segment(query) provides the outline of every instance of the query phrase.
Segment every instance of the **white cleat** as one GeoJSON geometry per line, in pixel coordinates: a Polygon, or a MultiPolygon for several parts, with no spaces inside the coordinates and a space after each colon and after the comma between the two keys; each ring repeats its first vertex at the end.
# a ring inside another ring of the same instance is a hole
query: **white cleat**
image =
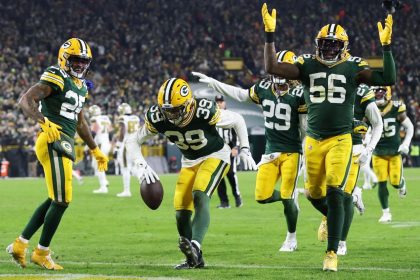
{"type": "Polygon", "coordinates": [[[293,252],[297,250],[297,240],[295,239],[289,239],[291,240],[286,239],[279,250],[281,252],[293,252]]]}
{"type": "Polygon", "coordinates": [[[108,188],[104,187],[106,188],[102,188],[101,186],[101,188],[94,190],[93,189],[93,193],[98,194],[104,194],[108,193],[108,188]]]}
{"type": "Polygon", "coordinates": [[[342,256],[347,254],[347,252],[346,241],[339,241],[338,249],[337,251],[337,255],[341,255],[342,256]]]}
{"type": "Polygon", "coordinates": [[[129,192],[127,192],[123,191],[123,192],[117,194],[116,196],[119,197],[130,197],[133,195],[129,192]]]}
{"type": "Polygon", "coordinates": [[[365,207],[362,198],[362,192],[361,188],[360,188],[356,186],[354,189],[352,194],[353,198],[353,203],[358,211],[360,215],[364,215],[363,214],[365,211],[365,207]]]}
{"type": "Polygon", "coordinates": [[[398,191],[400,198],[405,198],[407,194],[407,192],[405,180],[404,179],[404,184],[402,188],[398,189],[398,191]]]}
{"type": "Polygon", "coordinates": [[[392,216],[390,212],[383,212],[383,214],[379,220],[377,221],[380,223],[390,223],[392,220],[392,216]]]}

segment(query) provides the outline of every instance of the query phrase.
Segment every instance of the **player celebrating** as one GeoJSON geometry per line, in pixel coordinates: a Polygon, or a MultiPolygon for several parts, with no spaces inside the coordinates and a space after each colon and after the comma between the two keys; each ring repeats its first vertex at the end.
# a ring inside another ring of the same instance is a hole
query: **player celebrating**
{"type": "MultiPolygon", "coordinates": [[[[279,250],[285,252],[292,252],[297,249],[296,228],[298,216],[297,196],[298,196],[296,185],[300,163],[300,156],[302,152],[302,141],[306,124],[306,107],[303,97],[303,89],[297,82],[284,79],[273,75],[270,80],[264,79],[258,82],[248,90],[228,85],[200,73],[193,72],[194,75],[199,77],[201,82],[206,83],[220,93],[227,95],[240,102],[252,102],[262,106],[265,122],[266,147],[265,152],[259,165],[256,181],[255,198],[257,202],[262,204],[282,201],[288,229],[286,239],[279,250]],[[276,190],[275,185],[281,176],[281,182],[280,191],[276,190]]],[[[279,63],[294,63],[296,58],[293,52],[285,50],[276,54],[279,63]]]]}
{"type": "Polygon", "coordinates": [[[304,95],[308,110],[308,122],[307,135],[305,143],[305,163],[307,174],[306,187],[308,188],[312,204],[317,207],[325,204],[325,198],[328,209],[328,239],[327,252],[324,259],[323,270],[337,271],[337,249],[342,230],[344,213],[342,188],[346,180],[351,158],[352,145],[350,133],[352,129],[353,107],[357,86],[362,83],[370,85],[391,85],[396,82],[395,65],[390,49],[392,28],[392,16],[388,15],[384,28],[378,23],[379,34],[384,54],[384,66],[383,71],[372,71],[363,59],[351,56],[346,52],[348,44],[348,37],[343,27],[337,24],[329,24],[321,28],[316,38],[316,53],[300,56],[294,65],[286,63],[278,63],[275,58],[274,33],[276,25],[276,11],[268,12],[267,5],[263,4],[262,13],[266,34],[266,41],[264,50],[266,72],[293,80],[301,80],[305,88],[304,95]],[[323,185],[327,186],[325,192],[323,185]]]}
{"type": "Polygon", "coordinates": [[[58,56],[58,65],[48,67],[41,76],[40,81],[29,89],[20,99],[19,104],[26,115],[40,124],[41,130],[36,141],[36,154],[44,170],[46,183],[48,190],[48,197],[36,210],[21,234],[6,250],[21,267],[26,267],[26,252],[31,238],[39,228],[43,226],[40,240],[31,257],[32,262],[46,269],[53,270],[60,270],[64,268],[56,263],[51,259],[49,245],[64,213],[72,199],[72,166],[74,158],[74,143],[73,138],[76,132],[85,142],[98,162],[98,168],[101,172],[107,169],[108,158],[103,154],[94,141],[84,116],[82,108],[88,93],[87,87],[84,79],[88,71],[92,58],[90,47],[82,39],[70,38],[60,48],[58,56]]]}
{"type": "MultiPolygon", "coordinates": [[[[101,109],[98,105],[94,105],[89,108],[90,119],[91,125],[91,129],[95,134],[94,140],[98,145],[101,150],[105,155],[109,154],[111,147],[109,136],[109,132],[112,131],[112,124],[108,116],[102,114],[101,109]]],[[[98,171],[98,166],[96,160],[92,161],[92,166],[98,178],[100,187],[96,190],[93,191],[93,193],[108,193],[108,182],[104,171],[98,171]]]]}
{"type": "Polygon", "coordinates": [[[240,142],[240,158],[244,164],[245,169],[256,169],[255,163],[251,156],[245,122],[239,114],[226,110],[219,110],[215,102],[205,99],[195,99],[188,83],[180,78],[171,78],[164,82],[158,93],[158,104],[150,107],[146,114],[146,124],[137,132],[137,137],[129,139],[127,146],[131,153],[136,153],[141,156],[137,161],[137,165],[141,167],[142,178],[148,183],[158,181],[158,176],[147,164],[141,155],[140,146],[145,140],[158,133],[165,135],[170,141],[177,145],[183,155],[182,160],[182,166],[176,186],[174,200],[174,205],[176,212],[176,220],[179,237],[179,248],[186,257],[186,261],[176,266],[177,269],[199,268],[204,267],[201,245],[210,223],[210,212],[209,205],[211,196],[217,187],[220,181],[226,174],[229,168],[230,156],[230,148],[224,142],[215,127],[234,127],[240,142]],[[191,221],[193,209],[196,213],[191,221]]]}
{"type": "Polygon", "coordinates": [[[118,197],[131,197],[131,190],[130,186],[131,172],[135,176],[137,176],[137,171],[134,162],[137,158],[137,155],[134,153],[128,152],[126,145],[126,141],[130,136],[135,134],[139,128],[140,124],[140,120],[138,116],[132,115],[132,110],[129,104],[123,103],[118,106],[118,111],[119,115],[118,119],[119,129],[118,140],[116,144],[114,152],[118,153],[117,154],[117,160],[120,167],[123,180],[123,191],[117,194],[118,197]]]}
{"type": "Polygon", "coordinates": [[[413,125],[406,113],[406,107],[401,101],[391,101],[392,96],[390,87],[372,87],[375,92],[376,103],[380,109],[384,126],[384,130],[381,138],[373,153],[372,161],[374,171],[378,178],[378,195],[383,213],[379,220],[380,223],[387,223],[392,221],[392,217],[388,203],[389,193],[387,187],[387,180],[389,176],[392,187],[397,189],[401,198],[406,197],[406,183],[402,173],[403,168],[401,154],[408,154],[410,144],[414,131],[413,125]],[[406,129],[406,134],[402,144],[399,133],[401,125],[406,129]]]}

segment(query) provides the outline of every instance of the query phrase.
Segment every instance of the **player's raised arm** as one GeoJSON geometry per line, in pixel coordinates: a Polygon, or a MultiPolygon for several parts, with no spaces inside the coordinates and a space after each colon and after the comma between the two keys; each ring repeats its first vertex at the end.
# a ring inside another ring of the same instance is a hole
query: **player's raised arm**
{"type": "Polygon", "coordinates": [[[232,86],[221,82],[213,78],[209,77],[204,74],[197,72],[191,72],[194,76],[198,77],[200,82],[206,84],[218,92],[224,95],[230,96],[232,98],[240,102],[252,102],[252,101],[249,96],[248,91],[247,89],[243,89],[239,87],[232,86]]]}
{"type": "Polygon", "coordinates": [[[262,7],[262,16],[264,24],[265,30],[266,40],[264,50],[264,55],[265,69],[267,73],[280,76],[287,79],[299,79],[299,68],[293,64],[283,63],[278,63],[276,59],[276,52],[274,42],[274,34],[276,27],[276,11],[277,10],[273,9],[271,15],[269,12],[265,2],[262,7]]]}
{"type": "Polygon", "coordinates": [[[395,64],[391,50],[391,41],[392,31],[393,19],[390,13],[385,20],[385,28],[383,28],[382,23],[378,21],[378,29],[380,41],[382,45],[383,51],[383,68],[381,71],[369,70],[364,70],[358,73],[355,80],[359,83],[364,83],[370,85],[376,85],[387,86],[394,85],[396,81],[396,69],[395,64]]]}

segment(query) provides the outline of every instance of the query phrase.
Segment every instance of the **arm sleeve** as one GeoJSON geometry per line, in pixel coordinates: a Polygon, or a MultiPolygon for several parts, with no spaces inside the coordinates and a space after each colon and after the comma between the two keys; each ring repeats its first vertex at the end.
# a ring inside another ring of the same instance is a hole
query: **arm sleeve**
{"type": "Polygon", "coordinates": [[[299,127],[302,141],[304,139],[306,135],[307,123],[307,114],[299,114],[299,127]]]}
{"type": "Polygon", "coordinates": [[[155,134],[149,131],[146,127],[146,125],[143,125],[137,132],[129,136],[128,137],[125,144],[126,145],[126,149],[130,151],[130,153],[137,154],[140,158],[144,159],[141,153],[141,144],[145,142],[147,140],[153,137],[155,134]]]}
{"type": "Polygon", "coordinates": [[[250,100],[248,93],[248,90],[233,86],[223,83],[217,80],[213,79],[211,84],[212,88],[218,92],[228,96],[240,102],[251,102],[251,98],[250,100]]]}
{"type": "Polygon", "coordinates": [[[414,128],[412,123],[408,117],[406,117],[404,121],[400,124],[406,129],[406,135],[403,141],[402,145],[404,145],[409,146],[414,133],[414,128]]]}
{"type": "Polygon", "coordinates": [[[367,142],[367,147],[370,147],[373,151],[381,137],[383,131],[383,127],[382,118],[380,114],[379,110],[377,106],[374,102],[372,102],[366,107],[365,114],[365,115],[369,121],[372,126],[372,128],[370,138],[368,144],[367,142]]]}
{"type": "Polygon", "coordinates": [[[216,124],[217,127],[228,128],[233,128],[235,131],[237,135],[240,145],[241,148],[246,147],[250,148],[249,143],[247,129],[246,124],[242,116],[239,114],[229,110],[220,110],[220,119],[216,124]]]}
{"type": "Polygon", "coordinates": [[[371,79],[370,84],[375,85],[391,85],[395,84],[396,80],[396,69],[395,64],[392,53],[390,49],[390,46],[384,46],[383,57],[383,70],[381,71],[372,71],[371,79]]]}

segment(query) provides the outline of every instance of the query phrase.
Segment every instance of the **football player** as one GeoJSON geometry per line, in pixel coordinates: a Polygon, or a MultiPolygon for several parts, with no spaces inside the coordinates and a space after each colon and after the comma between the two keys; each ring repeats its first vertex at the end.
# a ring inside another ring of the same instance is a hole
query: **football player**
{"type": "Polygon", "coordinates": [[[34,249],[30,261],[48,270],[60,270],[64,268],[55,263],[51,257],[49,246],[62,217],[72,199],[72,166],[74,158],[74,136],[76,132],[83,139],[98,162],[98,168],[101,172],[107,169],[108,158],[101,151],[93,139],[82,109],[88,93],[87,87],[84,79],[88,71],[92,58],[91,49],[85,41],[77,38],[70,38],[60,48],[58,56],[58,65],[48,67],[41,76],[40,81],[29,89],[20,99],[19,104],[25,114],[39,123],[41,130],[37,138],[35,148],[37,157],[43,167],[48,193],[48,197],[36,210],[21,234],[6,250],[21,267],[26,267],[26,254],[29,241],[39,228],[43,227],[38,246],[34,249]]]}
{"type": "Polygon", "coordinates": [[[120,167],[123,180],[123,191],[117,194],[118,197],[131,197],[131,191],[130,184],[131,174],[137,177],[137,169],[134,162],[137,158],[137,155],[128,151],[126,146],[126,142],[128,138],[136,133],[140,126],[140,120],[138,116],[132,114],[132,110],[129,104],[123,103],[119,105],[117,110],[119,114],[118,120],[119,130],[118,139],[114,151],[117,155],[117,160],[120,167]]]}
{"type": "Polygon", "coordinates": [[[373,153],[372,161],[374,171],[378,178],[378,195],[383,213],[379,220],[380,223],[387,223],[392,221],[392,216],[390,211],[388,202],[389,194],[387,187],[388,176],[391,184],[398,192],[400,197],[405,198],[407,193],[405,180],[403,176],[403,167],[401,154],[408,154],[410,144],[414,131],[413,125],[406,113],[406,106],[400,101],[391,101],[392,96],[390,87],[371,87],[375,92],[376,103],[380,110],[384,126],[384,130],[381,138],[373,153]],[[401,144],[400,131],[401,125],[406,129],[406,136],[401,144]]]}
{"type": "MultiPolygon", "coordinates": [[[[298,214],[297,198],[298,194],[296,186],[302,151],[302,142],[306,125],[306,107],[303,97],[303,88],[295,81],[289,80],[276,76],[259,81],[249,89],[244,89],[228,85],[200,73],[193,72],[194,75],[199,77],[201,82],[206,83],[220,93],[227,95],[240,102],[251,102],[262,106],[264,118],[266,142],[265,153],[260,161],[256,180],[255,197],[257,202],[263,204],[282,201],[288,230],[286,238],[279,250],[283,252],[294,252],[297,248],[296,229],[298,214]],[[275,188],[276,183],[281,178],[280,191],[275,188]]],[[[277,59],[279,63],[294,63],[296,58],[292,51],[285,50],[277,53],[277,59]]]]}
{"type": "MultiPolygon", "coordinates": [[[[107,115],[102,115],[101,108],[96,105],[92,105],[89,109],[91,129],[94,133],[94,139],[103,153],[107,156],[109,154],[111,147],[109,136],[109,134],[112,130],[112,125],[111,121],[107,115]]],[[[96,160],[92,160],[92,166],[95,172],[95,174],[98,178],[100,187],[92,192],[94,193],[108,193],[108,180],[106,179],[106,175],[104,171],[98,171],[98,166],[96,160]]]]}
{"type": "Polygon", "coordinates": [[[246,169],[256,170],[256,166],[250,152],[247,131],[244,119],[239,114],[226,110],[220,110],[214,102],[207,99],[195,99],[188,83],[180,78],[172,78],[165,81],[158,92],[158,104],[150,107],[146,113],[145,124],[138,132],[136,138],[130,138],[127,145],[131,153],[140,154],[137,164],[141,169],[141,175],[140,180],[145,179],[147,183],[154,182],[159,179],[155,172],[148,166],[141,154],[140,145],[147,139],[158,133],[163,134],[180,149],[182,156],[182,165],[176,185],[174,200],[174,207],[176,211],[176,220],[179,237],[179,247],[186,258],[185,262],[175,266],[175,269],[204,268],[201,245],[210,223],[210,212],[209,205],[211,196],[217,187],[220,181],[228,172],[230,160],[230,147],[224,143],[215,127],[233,127],[238,135],[240,146],[240,152],[239,156],[246,169]],[[195,213],[192,220],[193,209],[195,213]]]}
{"type": "Polygon", "coordinates": [[[312,203],[316,208],[324,205],[326,199],[328,210],[328,241],[327,250],[323,264],[323,270],[330,271],[337,271],[337,255],[338,245],[342,230],[344,216],[343,197],[343,188],[346,180],[351,160],[352,150],[352,144],[351,137],[354,101],[358,85],[362,83],[370,85],[393,85],[396,79],[395,65],[390,48],[392,27],[392,15],[388,15],[385,22],[385,28],[378,22],[380,40],[383,47],[383,71],[374,71],[369,69],[367,62],[360,58],[352,56],[346,51],[349,42],[347,34],[343,27],[337,24],[329,24],[321,28],[316,38],[316,53],[301,55],[295,64],[278,63],[275,56],[274,35],[276,24],[276,11],[269,13],[265,2],[262,7],[262,14],[266,35],[266,41],[264,50],[266,71],[270,74],[276,75],[293,80],[301,80],[304,87],[304,95],[306,104],[308,108],[308,124],[305,148],[306,183],[312,203]],[[327,186],[325,192],[323,185],[327,186]]]}

